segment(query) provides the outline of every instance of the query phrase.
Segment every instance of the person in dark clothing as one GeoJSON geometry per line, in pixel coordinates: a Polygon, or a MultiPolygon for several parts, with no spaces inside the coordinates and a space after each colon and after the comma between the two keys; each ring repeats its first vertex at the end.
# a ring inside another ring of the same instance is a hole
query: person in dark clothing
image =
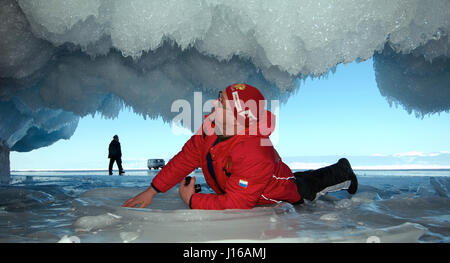
{"type": "Polygon", "coordinates": [[[122,156],[120,143],[117,135],[114,135],[113,139],[109,145],[109,149],[108,158],[110,159],[109,166],[109,175],[112,175],[112,170],[114,162],[116,162],[119,170],[119,175],[121,175],[125,173],[124,169],[123,171],[121,156],[122,156]]]}

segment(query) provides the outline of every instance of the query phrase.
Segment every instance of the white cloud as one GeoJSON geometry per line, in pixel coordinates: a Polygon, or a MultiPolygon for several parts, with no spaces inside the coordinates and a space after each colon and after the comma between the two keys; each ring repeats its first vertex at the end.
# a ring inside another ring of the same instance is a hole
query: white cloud
{"type": "Polygon", "coordinates": [[[403,164],[399,165],[363,165],[351,167],[355,170],[413,170],[432,169],[450,169],[450,165],[446,165],[418,164],[403,164]]]}
{"type": "Polygon", "coordinates": [[[441,153],[442,152],[434,153],[426,153],[415,151],[410,151],[412,152],[398,153],[392,155],[395,157],[435,157],[440,155],[441,153]]]}

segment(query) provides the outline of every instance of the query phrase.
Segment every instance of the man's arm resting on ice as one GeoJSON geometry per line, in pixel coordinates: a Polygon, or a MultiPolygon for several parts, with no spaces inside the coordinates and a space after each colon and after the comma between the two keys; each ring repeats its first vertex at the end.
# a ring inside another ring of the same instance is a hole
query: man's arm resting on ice
{"type": "Polygon", "coordinates": [[[200,166],[200,159],[201,147],[203,143],[203,136],[195,134],[187,141],[180,152],[174,157],[169,162],[155,177],[152,181],[151,186],[145,191],[125,202],[123,206],[126,207],[133,207],[140,203],[139,208],[145,207],[151,204],[153,197],[159,192],[165,192],[167,191],[178,183],[186,176],[192,172],[196,168],[200,166]]]}
{"type": "Polygon", "coordinates": [[[188,175],[201,165],[201,148],[204,141],[202,135],[193,135],[185,144],[180,152],[173,157],[162,169],[155,177],[152,181],[152,186],[159,192],[166,192],[180,182],[188,175]]]}

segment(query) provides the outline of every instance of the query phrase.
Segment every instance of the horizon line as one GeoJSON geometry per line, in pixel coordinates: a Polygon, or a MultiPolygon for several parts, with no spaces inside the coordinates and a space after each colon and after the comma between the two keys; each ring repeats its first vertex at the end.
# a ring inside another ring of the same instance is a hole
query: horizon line
{"type": "MultiPolygon", "coordinates": [[[[353,171],[427,171],[450,170],[450,166],[434,167],[396,167],[382,166],[378,167],[368,166],[357,166],[353,167],[353,171]]],[[[108,172],[108,169],[86,168],[88,169],[15,169],[10,171],[11,173],[14,172],[108,172]]],[[[158,172],[161,170],[150,170],[147,168],[129,168],[128,171],[147,171],[158,172]]],[[[292,171],[297,170],[302,170],[319,169],[317,168],[304,167],[302,168],[291,168],[292,171]]],[[[113,170],[113,172],[118,172],[118,170],[113,170]]]]}

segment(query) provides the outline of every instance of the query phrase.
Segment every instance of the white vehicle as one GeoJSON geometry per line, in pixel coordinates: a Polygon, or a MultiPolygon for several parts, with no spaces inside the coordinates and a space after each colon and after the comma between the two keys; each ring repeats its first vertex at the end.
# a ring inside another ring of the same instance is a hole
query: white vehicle
{"type": "Polygon", "coordinates": [[[166,162],[162,159],[148,159],[147,165],[150,171],[152,168],[156,170],[156,169],[160,169],[160,168],[164,167],[165,163],[166,162]]]}

